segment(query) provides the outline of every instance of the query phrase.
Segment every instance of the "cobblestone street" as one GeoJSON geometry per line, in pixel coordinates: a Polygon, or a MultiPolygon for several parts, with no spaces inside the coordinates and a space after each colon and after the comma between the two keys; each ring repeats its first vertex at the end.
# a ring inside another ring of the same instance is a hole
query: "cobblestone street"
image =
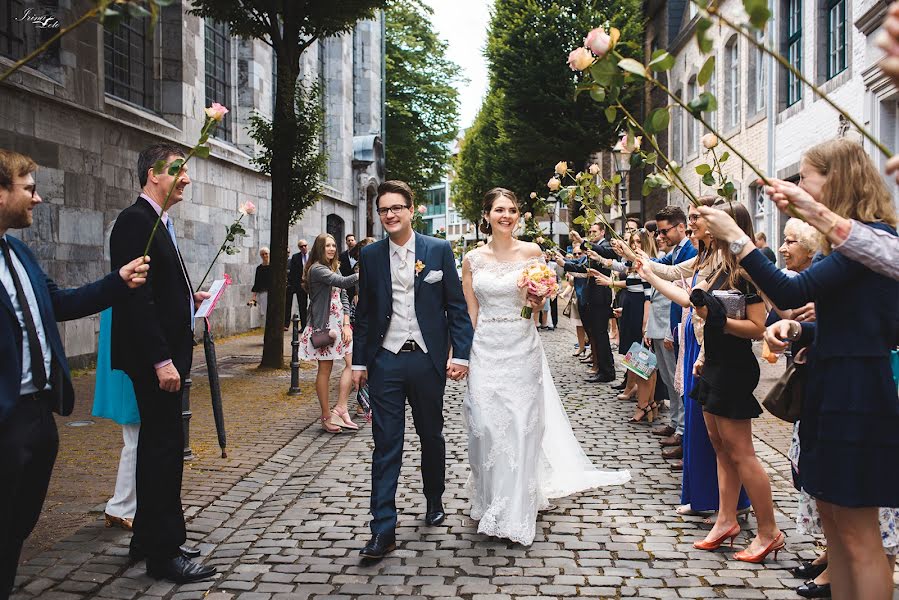
{"type": "MultiPolygon", "coordinates": [[[[759,421],[758,452],[771,476],[779,521],[787,536],[787,548],[777,559],[758,566],[732,561],[729,552],[701,552],[690,546],[707,528],[699,517],[680,517],[673,512],[679,501],[680,474],[670,471],[648,426],[628,424],[633,403],[616,401],[611,388],[583,383],[582,366],[571,358],[573,335],[563,330],[542,334],[558,386],[575,431],[589,456],[603,468],[630,468],[633,479],[625,486],[608,488],[560,500],[554,509],[540,515],[535,543],[527,548],[476,534],[476,525],[467,516],[468,503],[463,488],[467,475],[466,437],[461,418],[462,384],[449,386],[445,409],[449,480],[444,501],[449,514],[444,526],[424,527],[418,446],[410,421],[398,496],[398,550],[377,565],[361,565],[357,551],[368,539],[369,464],[372,441],[368,426],[354,434],[328,435],[319,429],[314,402],[304,402],[299,410],[304,429],[248,474],[201,509],[189,511],[189,538],[202,549],[205,561],[219,568],[220,576],[209,582],[181,586],[149,579],[142,564],[130,565],[127,558],[128,533],[94,523],[21,566],[16,597],[61,600],[84,598],[206,598],[210,600],[398,598],[461,598],[475,600],[579,597],[604,598],[798,598],[791,588],[801,583],[786,571],[800,558],[814,555],[815,541],[797,534],[792,519],[796,501],[784,452],[789,426],[765,419],[759,421]]],[[[752,517],[737,544],[747,544],[756,521],[752,517]]]]}

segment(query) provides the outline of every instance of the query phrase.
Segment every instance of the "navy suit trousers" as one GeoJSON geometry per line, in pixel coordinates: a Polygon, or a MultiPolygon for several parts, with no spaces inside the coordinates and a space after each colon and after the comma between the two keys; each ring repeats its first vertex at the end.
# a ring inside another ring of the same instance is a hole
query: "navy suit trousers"
{"type": "Polygon", "coordinates": [[[407,398],[412,411],[413,420],[421,445],[421,459],[424,496],[429,499],[441,499],[445,486],[445,442],[443,436],[443,399],[446,382],[445,374],[437,371],[429,356],[421,351],[396,353],[380,349],[369,371],[369,388],[372,407],[372,429],[375,446],[373,453],[371,503],[372,520],[370,526],[373,534],[393,532],[398,521],[395,499],[402,460],[405,429],[405,406],[407,398]]]}

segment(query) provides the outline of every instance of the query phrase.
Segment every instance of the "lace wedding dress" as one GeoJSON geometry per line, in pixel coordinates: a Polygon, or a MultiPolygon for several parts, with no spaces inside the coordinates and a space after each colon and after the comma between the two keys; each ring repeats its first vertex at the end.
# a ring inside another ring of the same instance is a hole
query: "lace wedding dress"
{"type": "Polygon", "coordinates": [[[478,532],[530,545],[535,537],[537,512],[549,506],[548,499],[564,497],[594,487],[623,484],[631,478],[628,471],[601,471],[593,465],[574,436],[570,423],[552,379],[543,348],[533,321],[519,316],[527,295],[517,285],[517,279],[524,268],[533,262],[544,262],[542,257],[516,262],[499,262],[487,259],[479,249],[465,255],[472,273],[473,289],[480,305],[470,358],[467,395],[464,404],[464,419],[469,435],[469,459],[471,471],[467,484],[471,502],[471,517],[479,522],[478,532]]]}

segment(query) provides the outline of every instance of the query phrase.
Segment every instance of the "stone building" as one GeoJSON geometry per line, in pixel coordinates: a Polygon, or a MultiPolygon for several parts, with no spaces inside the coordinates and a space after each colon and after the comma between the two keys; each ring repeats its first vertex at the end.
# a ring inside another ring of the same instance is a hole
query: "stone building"
{"type": "MultiPolygon", "coordinates": [[[[260,208],[257,215],[243,220],[248,235],[239,241],[241,253],[221,256],[212,277],[228,271],[234,283],[216,309],[213,321],[217,333],[234,333],[263,324],[258,309],[247,307],[259,248],[269,242],[270,182],[250,164],[256,148],[245,127],[254,110],[270,118],[273,110],[273,64],[271,47],[259,41],[240,40],[230,35],[227,26],[190,15],[186,1],[162,9],[159,21],[152,26],[148,19],[127,19],[113,30],[92,21],[65,36],[45,54],[0,85],[0,146],[31,155],[41,166],[35,178],[44,202],[35,209],[35,223],[30,229],[12,233],[25,239],[38,255],[46,271],[62,286],[78,286],[101,277],[109,268],[106,239],[117,213],[134,201],[139,191],[136,163],[139,150],[155,142],[174,141],[188,148],[195,144],[204,118],[203,108],[216,100],[232,109],[211,141],[211,157],[189,162],[190,185],[185,202],[172,210],[181,248],[194,285],[198,284],[222,241],[224,228],[236,218],[238,205],[250,199],[260,208]]],[[[359,22],[353,32],[313,44],[302,56],[302,77],[322,82],[326,124],[322,144],[329,157],[324,197],[292,230],[291,240],[331,231],[342,245],[345,233],[378,233],[369,202],[383,175],[382,120],[382,22],[359,22]]],[[[45,2],[7,0],[0,6],[0,69],[4,70],[56,31],[28,16],[46,15],[65,27],[94,4],[85,0],[45,2]]],[[[76,363],[88,361],[96,349],[97,318],[60,324],[67,351],[76,363]]]]}
{"type": "MultiPolygon", "coordinates": [[[[707,86],[713,87],[718,100],[718,112],[710,115],[720,132],[764,172],[785,179],[798,180],[799,161],[805,148],[843,135],[862,140],[862,136],[834,110],[782,67],[774,68],[772,60],[725,26],[716,23],[709,31],[718,68],[707,86]]],[[[899,93],[876,65],[883,53],[872,43],[882,24],[888,3],[877,0],[832,0],[810,3],[799,0],[786,0],[776,3],[777,10],[764,33],[756,38],[771,46],[892,150],[899,142],[899,93]]],[[[689,0],[647,0],[646,57],[657,48],[665,48],[678,58],[675,67],[667,74],[671,87],[687,102],[703,90],[694,80],[704,60],[695,43],[696,9],[689,0]]],[[[724,170],[736,183],[739,197],[753,216],[756,230],[766,232],[771,246],[778,247],[786,217],[765,199],[754,172],[732,157],[724,170]]],[[[695,193],[706,193],[694,168],[704,158],[698,140],[704,132],[702,126],[679,109],[674,109],[663,149],[684,166],[682,175],[695,193]]],[[[741,2],[725,0],[719,4],[721,12],[735,22],[747,21],[741,2]]],[[[882,169],[886,159],[866,140],[865,147],[882,169]]],[[[668,191],[669,201],[686,206],[684,195],[676,191],[668,191]]],[[[660,106],[669,100],[653,91],[651,106],[660,106]]],[[[897,187],[888,181],[891,191],[897,187]]]]}

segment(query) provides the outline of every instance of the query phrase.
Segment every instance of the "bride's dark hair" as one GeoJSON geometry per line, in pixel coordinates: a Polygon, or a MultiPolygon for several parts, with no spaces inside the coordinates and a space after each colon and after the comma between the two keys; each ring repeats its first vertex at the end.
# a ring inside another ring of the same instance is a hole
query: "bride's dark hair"
{"type": "Polygon", "coordinates": [[[520,212],[520,205],[516,195],[511,191],[505,188],[497,187],[488,191],[485,195],[483,203],[482,220],[479,226],[480,231],[488,235],[492,233],[492,227],[486,217],[492,209],[494,202],[501,197],[506,197],[511,201],[520,212]]]}

